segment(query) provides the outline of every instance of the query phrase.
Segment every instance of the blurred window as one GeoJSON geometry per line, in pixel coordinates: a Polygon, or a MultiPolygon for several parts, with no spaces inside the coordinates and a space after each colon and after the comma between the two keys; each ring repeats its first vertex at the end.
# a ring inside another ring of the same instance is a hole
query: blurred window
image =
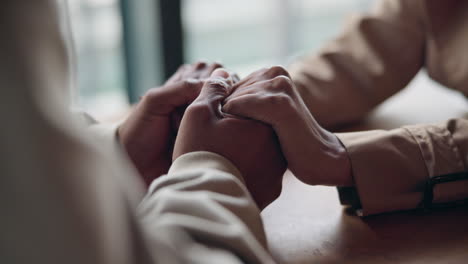
{"type": "Polygon", "coordinates": [[[171,32],[177,32],[176,25],[169,25],[162,23],[160,13],[172,18],[172,14],[163,8],[169,5],[173,8],[180,9],[184,35],[184,52],[186,62],[193,62],[201,59],[209,61],[220,61],[228,67],[244,75],[258,68],[274,64],[288,64],[295,56],[315,50],[338,33],[349,13],[365,11],[374,0],[178,0],[68,0],[77,60],[77,93],[75,100],[78,105],[98,118],[118,113],[127,108],[129,101],[135,102],[144,91],[163,82],[164,76],[168,74],[164,68],[170,56],[162,56],[161,51],[174,47],[174,40],[167,41],[167,36],[171,37],[171,32]],[[165,29],[166,39],[161,38],[161,29],[165,29]],[[172,1],[180,1],[180,6],[172,1]]]}
{"type": "Polygon", "coordinates": [[[182,8],[185,32],[185,49],[188,62],[203,59],[210,61],[217,60],[234,69],[244,74],[257,68],[272,64],[286,64],[295,56],[315,50],[338,33],[348,15],[355,12],[365,11],[374,0],[239,0],[235,1],[227,0],[182,0],[182,8]]]}
{"type": "Polygon", "coordinates": [[[78,92],[75,92],[74,103],[93,115],[98,117],[111,115],[126,108],[128,104],[125,90],[126,80],[124,58],[123,53],[121,17],[119,9],[118,0],[69,0],[68,3],[73,35],[75,52],[77,74],[76,79],[78,92]]]}

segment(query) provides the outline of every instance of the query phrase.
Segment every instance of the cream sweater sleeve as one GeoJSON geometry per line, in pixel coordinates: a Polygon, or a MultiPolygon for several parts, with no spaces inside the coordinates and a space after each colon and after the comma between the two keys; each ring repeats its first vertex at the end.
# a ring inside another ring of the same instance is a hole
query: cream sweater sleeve
{"type": "MultiPolygon", "coordinates": [[[[150,241],[159,240],[166,249],[166,258],[170,264],[177,261],[187,263],[274,263],[266,249],[266,240],[260,213],[245,187],[240,173],[228,160],[216,154],[207,152],[196,152],[183,155],[176,160],[170,169],[169,174],[154,181],[147,196],[139,207],[139,214],[150,241]]],[[[156,250],[152,256],[160,258],[156,250]]]]}

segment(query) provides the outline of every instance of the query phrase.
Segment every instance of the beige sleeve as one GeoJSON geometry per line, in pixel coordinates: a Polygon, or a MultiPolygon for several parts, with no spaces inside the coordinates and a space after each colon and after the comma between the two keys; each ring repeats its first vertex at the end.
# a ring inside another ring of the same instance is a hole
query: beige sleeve
{"type": "MultiPolygon", "coordinates": [[[[360,202],[362,215],[367,215],[399,210],[407,210],[422,207],[426,184],[431,179],[448,177],[452,174],[459,173],[466,173],[468,161],[468,120],[462,119],[453,119],[444,123],[428,125],[414,125],[388,131],[372,131],[337,134],[347,150],[351,161],[353,175],[360,202]]],[[[468,180],[463,180],[439,184],[434,187],[432,201],[434,205],[463,200],[468,198],[468,180]]]]}
{"type": "MultiPolygon", "coordinates": [[[[266,249],[266,240],[259,209],[255,204],[244,185],[242,177],[237,169],[228,160],[216,154],[207,152],[197,152],[183,155],[174,162],[168,174],[154,181],[147,196],[140,206],[139,211],[145,230],[152,230],[146,233],[150,240],[159,240],[166,249],[166,258],[164,263],[174,263],[178,261],[185,263],[274,263],[266,249]]],[[[155,251],[153,256],[158,259],[160,252],[155,251]]]]}
{"type": "Polygon", "coordinates": [[[259,212],[243,185],[239,174],[229,162],[214,154],[194,154],[177,160],[168,176],[163,177],[153,185],[151,192],[142,202],[145,192],[129,180],[138,178],[130,162],[122,153],[115,141],[113,129],[101,130],[101,136],[92,133],[67,110],[68,64],[66,51],[59,27],[59,11],[54,0],[28,1],[4,0],[0,9],[0,78],[0,118],[3,122],[0,137],[0,263],[98,263],[102,264],[153,263],[192,263],[198,260],[202,263],[266,263],[271,261],[265,249],[265,241],[259,212]]]}
{"type": "MultiPolygon", "coordinates": [[[[404,0],[380,0],[375,8],[368,14],[353,17],[348,22],[344,30],[337,38],[325,45],[319,53],[306,56],[290,66],[291,76],[307,106],[321,125],[330,128],[359,120],[374,107],[398,91],[404,88],[424,64],[425,30],[421,17],[423,9],[419,0],[410,1],[404,0]]],[[[304,32],[304,34],[315,34],[312,32],[304,32]]]]}

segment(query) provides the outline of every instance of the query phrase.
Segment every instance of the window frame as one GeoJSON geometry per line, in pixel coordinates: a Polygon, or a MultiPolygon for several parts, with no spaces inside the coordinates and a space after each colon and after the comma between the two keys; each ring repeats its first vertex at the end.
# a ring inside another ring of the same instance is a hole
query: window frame
{"type": "Polygon", "coordinates": [[[126,87],[127,96],[130,103],[134,103],[138,101],[141,95],[148,89],[162,83],[173,74],[184,61],[183,36],[181,5],[181,0],[143,0],[139,1],[127,0],[119,0],[121,14],[122,18],[123,38],[126,79],[127,80],[126,87]],[[140,48],[143,44],[150,48],[145,50],[140,48]],[[147,76],[151,76],[150,80],[147,76]]]}

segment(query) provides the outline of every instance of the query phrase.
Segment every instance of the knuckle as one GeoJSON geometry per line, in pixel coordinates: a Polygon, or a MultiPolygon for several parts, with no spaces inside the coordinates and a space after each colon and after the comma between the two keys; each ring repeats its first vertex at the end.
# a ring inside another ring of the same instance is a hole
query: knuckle
{"type": "Polygon", "coordinates": [[[293,89],[293,84],[291,79],[290,78],[283,75],[279,75],[281,76],[275,76],[277,77],[273,78],[272,83],[273,88],[277,89],[278,90],[283,91],[287,93],[291,92],[293,89]]]}
{"type": "Polygon", "coordinates": [[[203,61],[199,61],[193,64],[194,68],[198,70],[206,67],[207,65],[207,63],[203,61]]]}
{"type": "Polygon", "coordinates": [[[284,67],[280,66],[273,66],[268,69],[268,73],[273,77],[274,76],[288,76],[289,78],[289,74],[288,72],[284,67]]]}

